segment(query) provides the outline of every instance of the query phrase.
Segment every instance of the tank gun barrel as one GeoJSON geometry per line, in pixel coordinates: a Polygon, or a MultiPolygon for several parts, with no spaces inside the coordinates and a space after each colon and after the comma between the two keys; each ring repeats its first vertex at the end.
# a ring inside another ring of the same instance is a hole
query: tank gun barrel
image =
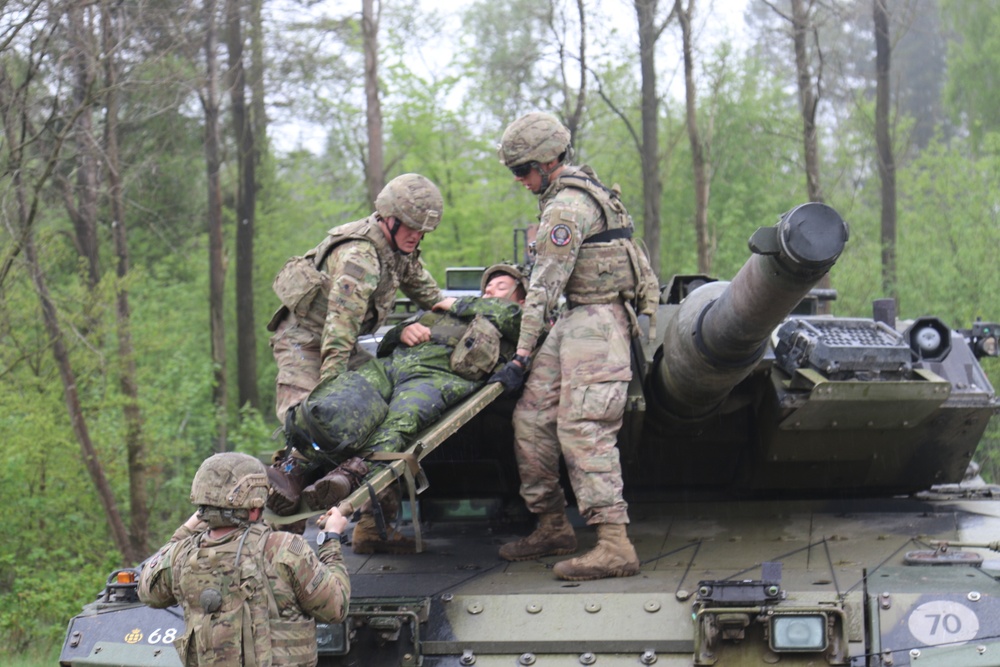
{"type": "Polygon", "coordinates": [[[704,285],[689,294],[665,329],[661,360],[654,373],[653,383],[661,404],[671,415],[683,419],[696,419],[711,413],[738,383],[750,373],[765,351],[770,334],[832,266],[842,251],[848,237],[847,225],[834,209],[822,203],[805,203],[784,214],[775,226],[758,228],[748,242],[752,255],[730,283],[716,282],[704,285]]]}

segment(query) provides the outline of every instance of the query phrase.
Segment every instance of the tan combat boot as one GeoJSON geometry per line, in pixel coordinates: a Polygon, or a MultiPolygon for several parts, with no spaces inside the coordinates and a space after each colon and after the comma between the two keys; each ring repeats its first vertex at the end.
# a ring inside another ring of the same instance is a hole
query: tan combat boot
{"type": "Polygon", "coordinates": [[[316,510],[332,507],[345,498],[360,485],[362,479],[368,474],[369,468],[366,462],[361,457],[353,457],[348,459],[314,483],[304,488],[302,492],[302,498],[310,508],[316,510]]]}
{"type": "Polygon", "coordinates": [[[379,533],[375,516],[369,511],[363,510],[360,518],[354,529],[352,537],[352,548],[354,553],[359,554],[387,553],[392,554],[416,554],[416,545],[413,539],[403,534],[393,525],[398,514],[400,499],[396,492],[390,491],[379,498],[379,504],[381,508],[385,524],[387,537],[383,540],[379,533]]]}
{"type": "Polygon", "coordinates": [[[598,542],[593,549],[578,557],[556,563],[553,570],[559,579],[576,581],[599,579],[604,578],[633,576],[639,573],[640,563],[633,545],[627,537],[625,525],[615,524],[597,524],[598,542]]]}
{"type": "Polygon", "coordinates": [[[575,533],[564,512],[540,513],[538,525],[533,533],[519,540],[502,545],[499,552],[501,558],[508,561],[522,561],[550,555],[566,555],[574,552],[577,547],[575,533]]]}

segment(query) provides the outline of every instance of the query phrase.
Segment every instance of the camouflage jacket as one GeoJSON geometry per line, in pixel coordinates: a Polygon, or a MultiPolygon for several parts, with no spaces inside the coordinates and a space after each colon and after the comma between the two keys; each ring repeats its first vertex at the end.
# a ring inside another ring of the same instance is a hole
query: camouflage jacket
{"type": "Polygon", "coordinates": [[[350,583],[338,541],[325,542],[317,555],[301,536],[285,532],[273,532],[260,522],[245,530],[237,529],[218,539],[210,538],[207,531],[193,532],[181,526],[171,539],[142,569],[139,584],[139,598],[152,608],[181,604],[185,614],[185,633],[175,643],[185,667],[215,665],[248,664],[255,660],[257,667],[303,665],[316,665],[315,619],[334,623],[344,619],[349,605],[350,583]],[[211,595],[218,595],[219,608],[209,613],[211,595]],[[252,636],[252,646],[246,646],[246,636],[252,636]],[[239,629],[249,625],[250,634],[239,629]]]}
{"type": "Polygon", "coordinates": [[[481,316],[487,320],[499,331],[501,339],[501,356],[508,360],[513,354],[513,345],[517,339],[521,324],[522,311],[518,304],[506,299],[477,297],[459,297],[450,310],[442,312],[432,311],[422,312],[395,326],[385,334],[379,344],[377,357],[387,357],[399,348],[409,354],[432,354],[430,347],[438,346],[453,349],[476,316],[481,316]],[[400,338],[403,330],[409,325],[418,322],[431,329],[431,341],[410,348],[401,344],[400,338]]]}
{"type": "MultiPolygon", "coordinates": [[[[439,287],[419,259],[419,250],[407,255],[393,251],[374,214],[365,219],[332,228],[325,239],[301,258],[291,258],[286,268],[297,259],[307,259],[318,272],[312,291],[306,290],[307,299],[282,297],[283,308],[290,310],[297,318],[301,326],[314,334],[321,343],[321,378],[335,377],[346,370],[350,356],[360,335],[371,333],[381,326],[392,309],[397,290],[401,290],[422,308],[429,308],[442,297],[439,287]]],[[[282,270],[275,280],[275,291],[282,295],[282,270]]],[[[268,326],[273,330],[282,315],[280,309],[268,326]]]]}
{"type": "Polygon", "coordinates": [[[532,270],[530,284],[523,309],[522,323],[517,348],[533,350],[566,288],[575,269],[583,241],[588,238],[607,229],[607,225],[603,209],[587,191],[576,187],[568,187],[559,181],[563,175],[575,175],[588,168],[567,166],[539,198],[540,224],[536,239],[537,256],[532,270]]]}

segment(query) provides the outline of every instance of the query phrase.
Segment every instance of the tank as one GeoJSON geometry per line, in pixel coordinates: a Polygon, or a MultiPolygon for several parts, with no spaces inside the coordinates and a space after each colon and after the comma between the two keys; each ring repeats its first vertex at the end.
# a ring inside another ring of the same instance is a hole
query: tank
{"type": "MultiPolygon", "coordinates": [[[[618,442],[631,523],[627,529],[642,562],[635,577],[581,582],[559,581],[550,570],[559,556],[512,564],[498,559],[498,547],[534,529],[520,498],[511,444],[511,398],[459,406],[418,443],[422,471],[403,528],[419,534],[422,551],[414,556],[356,555],[344,548],[352,579],[352,607],[345,623],[319,628],[320,663],[340,667],[700,665],[998,665],[1000,649],[1000,490],[970,476],[977,446],[1000,403],[980,362],[997,354],[997,324],[980,322],[957,331],[931,315],[899,323],[890,302],[876,302],[871,318],[844,318],[815,314],[830,292],[814,288],[836,261],[848,240],[847,226],[831,207],[814,203],[797,207],[750,237],[750,259],[729,283],[702,276],[676,276],[663,287],[660,307],[636,343],[627,414],[618,442]]],[[[180,610],[151,610],[135,601],[132,569],[113,573],[99,598],[69,623],[61,665],[179,665],[169,642],[184,626],[180,610]]],[[[595,535],[570,508],[582,552],[594,545],[595,535]]]]}

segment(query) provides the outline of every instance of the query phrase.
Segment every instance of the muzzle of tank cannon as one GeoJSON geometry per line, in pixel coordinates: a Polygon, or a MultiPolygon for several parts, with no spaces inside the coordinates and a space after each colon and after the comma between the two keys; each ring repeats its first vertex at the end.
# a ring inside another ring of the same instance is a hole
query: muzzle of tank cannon
{"type": "Polygon", "coordinates": [[[821,203],[805,203],[784,214],[775,226],[758,228],[747,243],[753,253],[731,282],[713,282],[700,287],[687,296],[665,330],[661,358],[653,378],[657,395],[663,407],[672,415],[681,419],[698,419],[713,412],[737,384],[748,376],[765,351],[771,333],[832,266],[841,253],[848,238],[847,224],[833,208],[821,203]]]}

